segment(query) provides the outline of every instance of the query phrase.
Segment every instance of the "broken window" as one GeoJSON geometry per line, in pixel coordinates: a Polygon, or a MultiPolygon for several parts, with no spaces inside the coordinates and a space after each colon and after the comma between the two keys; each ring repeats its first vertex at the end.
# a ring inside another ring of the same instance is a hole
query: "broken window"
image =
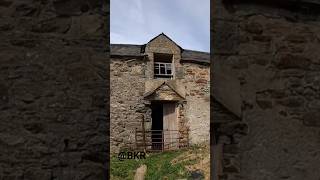
{"type": "Polygon", "coordinates": [[[173,72],[172,61],[173,55],[171,54],[165,54],[155,53],[154,56],[154,78],[170,78],[170,80],[173,76],[173,72]]]}
{"type": "Polygon", "coordinates": [[[165,63],[155,62],[154,67],[154,72],[155,76],[170,76],[171,78],[172,74],[172,63],[165,63]]]}

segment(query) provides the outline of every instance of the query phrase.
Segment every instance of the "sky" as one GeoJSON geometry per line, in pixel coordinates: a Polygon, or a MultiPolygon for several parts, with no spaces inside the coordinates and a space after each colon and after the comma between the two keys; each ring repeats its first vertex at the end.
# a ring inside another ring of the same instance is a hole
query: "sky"
{"type": "Polygon", "coordinates": [[[184,49],[196,50],[199,51],[210,52],[210,0],[111,0],[110,25],[110,43],[115,44],[136,44],[141,45],[146,43],[154,37],[163,32],[184,49]]]}

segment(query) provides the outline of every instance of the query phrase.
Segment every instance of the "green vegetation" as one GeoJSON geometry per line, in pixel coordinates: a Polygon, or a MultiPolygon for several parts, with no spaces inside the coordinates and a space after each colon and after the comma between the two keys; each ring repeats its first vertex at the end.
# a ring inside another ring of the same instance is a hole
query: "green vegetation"
{"type": "Polygon", "coordinates": [[[173,180],[181,178],[188,178],[190,175],[185,166],[194,163],[194,160],[186,161],[179,163],[172,163],[171,161],[183,153],[184,153],[188,150],[180,150],[176,151],[173,151],[160,153],[156,153],[148,154],[145,159],[137,160],[131,159],[127,159],[122,161],[118,160],[117,156],[115,155],[111,157],[111,165],[110,169],[111,173],[111,180],[130,180],[134,179],[135,172],[138,167],[143,164],[147,165],[147,169],[146,180],[163,180],[161,179],[173,180]]]}

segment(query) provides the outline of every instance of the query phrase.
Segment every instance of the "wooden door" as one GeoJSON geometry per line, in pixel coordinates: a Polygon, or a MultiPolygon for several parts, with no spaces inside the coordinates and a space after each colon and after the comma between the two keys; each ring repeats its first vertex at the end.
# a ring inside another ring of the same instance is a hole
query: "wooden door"
{"type": "Polygon", "coordinates": [[[163,106],[163,124],[164,142],[164,149],[177,149],[178,147],[178,135],[179,137],[178,131],[178,127],[176,111],[176,103],[164,103],[163,106]]]}

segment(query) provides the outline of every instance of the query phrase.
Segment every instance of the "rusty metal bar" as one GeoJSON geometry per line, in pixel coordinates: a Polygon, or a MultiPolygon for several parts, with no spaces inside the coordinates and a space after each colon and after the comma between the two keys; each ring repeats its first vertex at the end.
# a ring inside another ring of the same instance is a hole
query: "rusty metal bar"
{"type": "Polygon", "coordinates": [[[178,130],[143,130],[145,129],[139,130],[136,128],[135,136],[136,144],[136,148],[143,146],[144,150],[147,151],[162,151],[171,150],[171,147],[177,147],[178,149],[182,147],[179,146],[173,146],[181,143],[179,143],[180,134],[178,130]],[[167,142],[166,143],[164,138],[167,133],[174,134],[178,133],[178,136],[174,138],[171,138],[170,141],[167,142]],[[169,145],[168,146],[168,147],[165,146],[169,145]]]}
{"type": "Polygon", "coordinates": [[[162,151],[164,151],[164,131],[162,131],[162,151]]]}

